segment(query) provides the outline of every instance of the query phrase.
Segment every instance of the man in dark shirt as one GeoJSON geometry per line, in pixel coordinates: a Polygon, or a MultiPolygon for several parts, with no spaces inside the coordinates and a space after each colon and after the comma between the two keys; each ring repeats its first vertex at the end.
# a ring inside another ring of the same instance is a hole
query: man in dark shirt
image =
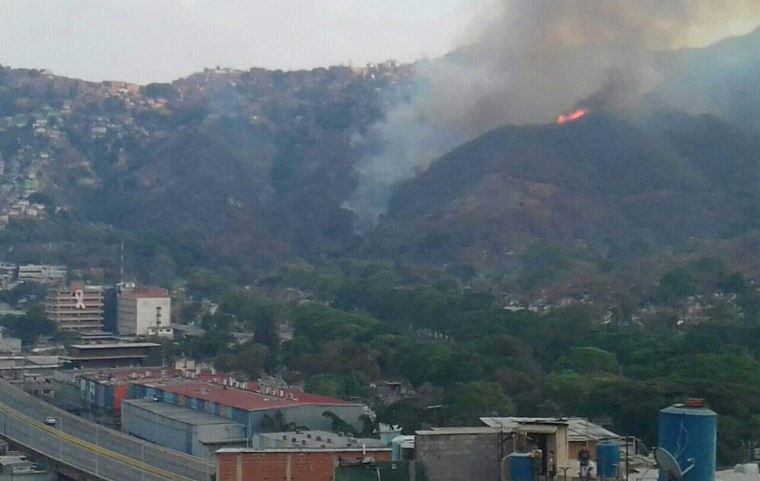
{"type": "Polygon", "coordinates": [[[580,469],[580,478],[583,480],[588,480],[590,477],[590,458],[591,456],[589,451],[584,445],[579,451],[577,458],[579,463],[580,469]]]}

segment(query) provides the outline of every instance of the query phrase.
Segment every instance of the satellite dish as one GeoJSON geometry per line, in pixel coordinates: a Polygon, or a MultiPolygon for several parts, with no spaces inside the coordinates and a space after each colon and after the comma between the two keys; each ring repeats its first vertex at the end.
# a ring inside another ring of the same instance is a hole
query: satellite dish
{"type": "Polygon", "coordinates": [[[667,481],[682,481],[683,475],[690,471],[694,466],[694,460],[690,459],[686,460],[691,464],[684,470],[683,470],[673,455],[665,449],[659,447],[654,450],[654,457],[660,470],[662,470],[667,476],[667,481]]]}

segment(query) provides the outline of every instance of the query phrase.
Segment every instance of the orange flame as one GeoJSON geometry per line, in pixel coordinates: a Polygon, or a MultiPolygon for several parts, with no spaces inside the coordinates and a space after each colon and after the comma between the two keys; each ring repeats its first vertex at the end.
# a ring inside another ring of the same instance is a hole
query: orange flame
{"type": "Polygon", "coordinates": [[[589,110],[585,108],[580,108],[572,112],[564,114],[560,114],[557,119],[557,124],[562,125],[571,122],[577,121],[581,119],[586,116],[589,112],[589,110]]]}

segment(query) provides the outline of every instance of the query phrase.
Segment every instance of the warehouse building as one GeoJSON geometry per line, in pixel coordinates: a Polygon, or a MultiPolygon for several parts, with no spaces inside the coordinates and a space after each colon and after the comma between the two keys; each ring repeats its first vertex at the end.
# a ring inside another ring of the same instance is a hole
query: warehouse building
{"type": "Polygon", "coordinates": [[[178,378],[222,379],[227,375],[213,374],[209,371],[196,366],[194,362],[177,360],[173,368],[155,367],[148,367],[85,369],[68,369],[55,372],[53,382],[55,386],[55,404],[62,408],[108,426],[118,428],[121,422],[121,409],[123,401],[129,398],[129,387],[131,382],[151,379],[156,380],[178,378]]]}
{"type": "Polygon", "coordinates": [[[193,380],[168,380],[159,382],[148,380],[133,382],[130,397],[134,399],[147,398],[156,398],[166,403],[201,411],[226,418],[243,425],[247,426],[250,434],[261,432],[274,422],[284,425],[292,425],[304,430],[332,431],[336,420],[342,420],[357,430],[362,429],[364,416],[372,416],[372,413],[366,405],[302,392],[298,390],[262,387],[254,383],[238,383],[232,380],[222,383],[193,380]]]}
{"type": "Polygon", "coordinates": [[[246,447],[246,426],[232,421],[230,419],[149,399],[124,400],[121,410],[122,417],[121,430],[126,433],[162,446],[207,459],[214,459],[214,452],[223,447],[246,447]]]}

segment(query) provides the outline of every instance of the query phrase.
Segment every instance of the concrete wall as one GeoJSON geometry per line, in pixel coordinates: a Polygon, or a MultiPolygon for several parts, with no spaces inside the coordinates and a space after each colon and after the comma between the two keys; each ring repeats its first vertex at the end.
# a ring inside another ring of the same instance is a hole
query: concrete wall
{"type": "Polygon", "coordinates": [[[498,433],[456,434],[449,435],[445,434],[426,435],[418,433],[415,438],[415,454],[416,460],[422,467],[429,481],[464,481],[468,480],[489,481],[500,481],[500,441],[498,433]]]}

